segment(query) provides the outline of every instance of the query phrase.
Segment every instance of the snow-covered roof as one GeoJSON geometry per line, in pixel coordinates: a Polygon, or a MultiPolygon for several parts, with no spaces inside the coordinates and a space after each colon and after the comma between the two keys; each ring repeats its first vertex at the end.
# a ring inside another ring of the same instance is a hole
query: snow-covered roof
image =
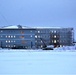
{"type": "Polygon", "coordinates": [[[34,29],[32,28],[37,29],[39,28],[40,29],[50,28],[54,28],[57,29],[55,28],[59,29],[61,27],[30,27],[18,25],[13,25],[9,26],[5,26],[1,28],[4,29],[22,29],[20,28],[25,29],[29,28],[34,29]]]}
{"type": "Polygon", "coordinates": [[[1,27],[4,29],[9,28],[13,28],[17,29],[19,27],[17,26],[9,26],[5,27],[1,27]]]}
{"type": "Polygon", "coordinates": [[[18,25],[12,25],[10,26],[5,26],[1,28],[0,29],[50,29],[48,28],[55,29],[63,29],[60,27],[30,27],[18,25]]]}
{"type": "Polygon", "coordinates": [[[5,26],[1,28],[3,29],[22,29],[27,28],[29,27],[18,25],[13,25],[9,26],[5,26]]]}
{"type": "Polygon", "coordinates": [[[49,28],[58,29],[62,27],[34,27],[32,28],[37,28],[42,29],[49,28]]]}

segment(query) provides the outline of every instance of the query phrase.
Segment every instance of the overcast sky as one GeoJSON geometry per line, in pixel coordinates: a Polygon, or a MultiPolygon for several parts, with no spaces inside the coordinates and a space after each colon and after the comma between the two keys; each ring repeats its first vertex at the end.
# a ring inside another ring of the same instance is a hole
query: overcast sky
{"type": "Polygon", "coordinates": [[[37,27],[41,26],[50,27],[52,26],[56,27],[54,26],[59,27],[75,27],[76,23],[76,0],[0,0],[0,24],[1,26],[16,25],[25,25],[31,27],[36,26],[34,27],[38,26],[37,27]]]}

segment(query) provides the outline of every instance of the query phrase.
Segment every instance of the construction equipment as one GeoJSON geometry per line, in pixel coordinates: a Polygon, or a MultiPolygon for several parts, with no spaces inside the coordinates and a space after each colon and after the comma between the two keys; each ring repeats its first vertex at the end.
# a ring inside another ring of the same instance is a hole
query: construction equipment
{"type": "Polygon", "coordinates": [[[54,46],[52,45],[46,45],[43,39],[41,38],[40,38],[43,43],[44,44],[42,49],[45,50],[53,50],[54,46]]]}

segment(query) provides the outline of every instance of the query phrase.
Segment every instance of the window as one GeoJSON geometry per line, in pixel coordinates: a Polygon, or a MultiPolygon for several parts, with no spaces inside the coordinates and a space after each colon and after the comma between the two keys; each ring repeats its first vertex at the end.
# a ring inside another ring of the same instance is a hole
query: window
{"type": "Polygon", "coordinates": [[[7,35],[4,37],[8,38],[6,37],[11,38],[15,37],[14,38],[16,37],[14,36],[9,36],[11,35],[7,36],[7,35]]]}
{"type": "Polygon", "coordinates": [[[56,41],[59,42],[59,40],[56,41]]]}
{"type": "Polygon", "coordinates": [[[42,49],[43,45],[41,45],[41,47],[42,49]]]}
{"type": "Polygon", "coordinates": [[[42,41],[41,42],[42,44],[42,41]]]}
{"type": "Polygon", "coordinates": [[[16,37],[15,35],[14,38],[16,37]]]}
{"type": "Polygon", "coordinates": [[[29,31],[32,32],[32,31],[33,30],[29,31]]]}
{"type": "Polygon", "coordinates": [[[6,44],[8,42],[6,39],[6,44]]]}
{"type": "Polygon", "coordinates": [[[54,43],[56,43],[56,40],[54,40],[54,43]]]}
{"type": "Polygon", "coordinates": [[[62,45],[59,46],[62,47],[62,45]]]}
{"type": "Polygon", "coordinates": [[[8,42],[10,43],[10,39],[8,42]]]}
{"type": "Polygon", "coordinates": [[[3,30],[0,31],[3,32],[3,30]]]}
{"type": "Polygon", "coordinates": [[[56,30],[53,32],[56,33],[56,30]]]}
{"type": "Polygon", "coordinates": [[[52,32],[53,34],[53,29],[52,32]]]}
{"type": "Polygon", "coordinates": [[[3,37],[2,34],[1,37],[3,37]]]}
{"type": "Polygon", "coordinates": [[[40,36],[37,37],[40,38],[40,36]]]}
{"type": "Polygon", "coordinates": [[[37,38],[37,35],[35,35],[35,38],[37,38]]]}
{"type": "Polygon", "coordinates": [[[60,39],[60,44],[62,42],[60,39]]]}
{"type": "Polygon", "coordinates": [[[10,43],[12,41],[8,40],[10,41],[6,40],[6,43],[10,43]]]}
{"type": "Polygon", "coordinates": [[[38,40],[34,41],[37,42],[37,41],[38,40]]]}
{"type": "Polygon", "coordinates": [[[7,48],[7,45],[6,46],[7,48]]]}
{"type": "Polygon", "coordinates": [[[11,45],[7,46],[10,47],[10,46],[11,45]]]}
{"type": "Polygon", "coordinates": [[[10,46],[13,47],[13,45],[10,46]]]}
{"type": "Polygon", "coordinates": [[[13,42],[12,40],[11,42],[13,42]]]}
{"type": "Polygon", "coordinates": [[[32,36],[33,35],[29,36],[32,37],[32,36]]]}
{"type": "Polygon", "coordinates": [[[29,47],[26,46],[25,48],[27,49],[29,47]]]}
{"type": "Polygon", "coordinates": [[[16,45],[13,46],[16,47],[16,45]]]}
{"type": "Polygon", "coordinates": [[[13,36],[10,37],[13,38],[13,36]]]}
{"type": "Polygon", "coordinates": [[[24,34],[24,31],[21,31],[21,34],[24,34]]]}
{"type": "Polygon", "coordinates": [[[56,38],[56,35],[54,35],[54,38],[56,38]]]}
{"type": "Polygon", "coordinates": [[[24,39],[24,36],[20,36],[21,39],[24,39]]]}
{"type": "Polygon", "coordinates": [[[10,36],[7,37],[10,38],[10,36]]]}
{"type": "Polygon", "coordinates": [[[37,32],[40,33],[40,31],[37,32]]]}
{"type": "Polygon", "coordinates": [[[25,44],[25,40],[22,40],[22,44],[25,44]]]}
{"type": "Polygon", "coordinates": [[[7,39],[7,36],[6,37],[7,39]]]}
{"type": "Polygon", "coordinates": [[[41,34],[40,37],[42,38],[41,34]]]}

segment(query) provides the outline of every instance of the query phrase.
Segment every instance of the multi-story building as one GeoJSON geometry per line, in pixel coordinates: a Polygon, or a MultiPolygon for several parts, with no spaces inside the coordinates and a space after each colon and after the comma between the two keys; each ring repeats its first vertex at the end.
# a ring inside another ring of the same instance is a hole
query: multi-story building
{"type": "Polygon", "coordinates": [[[75,45],[73,43],[74,39],[74,35],[73,28],[31,28],[27,27],[29,28],[25,27],[26,28],[19,26],[17,27],[19,28],[15,28],[11,27],[13,28],[8,27],[0,28],[0,47],[3,48],[19,48],[30,49],[37,48],[35,49],[42,48],[45,46],[43,45],[54,45],[54,47],[67,46],[75,45]]]}

